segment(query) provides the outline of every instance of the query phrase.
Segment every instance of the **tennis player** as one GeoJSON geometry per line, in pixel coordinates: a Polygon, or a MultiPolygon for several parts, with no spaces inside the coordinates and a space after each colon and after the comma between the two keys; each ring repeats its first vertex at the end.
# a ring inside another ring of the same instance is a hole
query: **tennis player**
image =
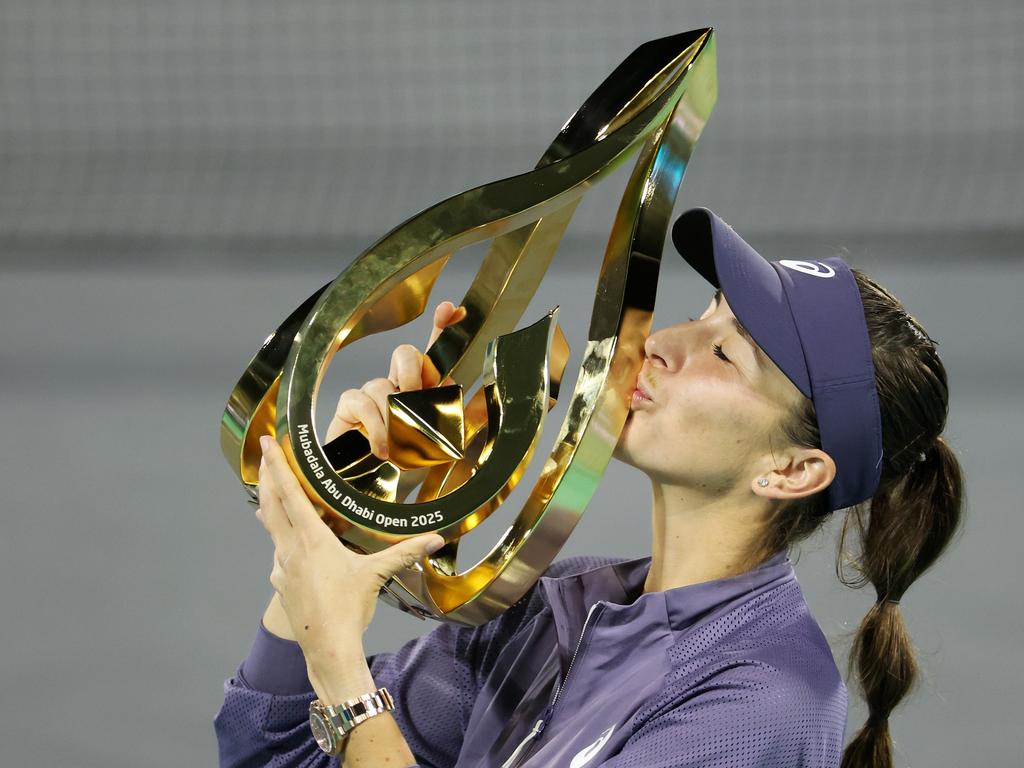
{"type": "MultiPolygon", "coordinates": [[[[899,607],[904,594],[946,549],[961,521],[963,476],[956,456],[942,436],[948,412],[947,376],[932,339],[891,293],[835,256],[813,261],[765,260],[713,211],[697,207],[679,216],[671,232],[676,250],[717,290],[700,317],[650,333],[616,456],[651,478],[653,537],[651,555],[633,559],[594,555],[556,560],[516,605],[478,628],[444,623],[396,651],[365,657],[362,645],[383,582],[442,543],[436,534],[415,537],[372,555],[358,555],[340,543],[317,516],[275,442],[266,441],[258,516],[275,544],[272,598],[246,660],[225,684],[223,704],[214,721],[222,766],[338,766],[341,743],[344,766],[496,768],[755,768],[887,768],[893,764],[889,716],[915,683],[916,662],[899,607]],[[871,585],[877,597],[853,637],[850,678],[865,697],[869,717],[844,748],[848,693],[826,638],[807,607],[788,552],[836,513],[842,514],[836,573],[849,586],[871,585]],[[366,705],[351,731],[339,716],[314,726],[338,729],[335,738],[311,728],[310,703],[337,708],[359,697],[366,705]]],[[[386,456],[386,394],[440,383],[428,359],[409,344],[394,351],[390,374],[342,395],[327,440],[349,429],[361,428],[378,456],[386,456]]],[[[433,338],[465,312],[445,301],[435,310],[433,338]]]]}

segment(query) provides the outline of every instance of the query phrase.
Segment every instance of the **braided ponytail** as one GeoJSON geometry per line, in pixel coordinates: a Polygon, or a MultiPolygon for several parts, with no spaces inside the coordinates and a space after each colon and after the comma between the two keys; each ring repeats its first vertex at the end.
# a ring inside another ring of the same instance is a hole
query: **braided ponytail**
{"type": "MultiPolygon", "coordinates": [[[[849,677],[857,681],[868,706],[868,719],[845,749],[841,768],[891,768],[893,744],[889,728],[889,715],[914,686],[918,669],[913,647],[901,614],[901,599],[912,583],[926,571],[946,549],[960,525],[963,503],[963,474],[955,453],[942,436],[948,413],[948,384],[945,369],[937,354],[936,343],[890,292],[859,271],[852,269],[863,303],[872,352],[882,422],[883,460],[879,486],[873,498],[848,509],[839,535],[836,574],[845,585],[858,588],[872,583],[877,599],[862,620],[854,637],[849,660],[849,677]],[[856,552],[847,551],[847,541],[856,538],[856,552]]],[[[829,517],[825,491],[784,505],[773,516],[763,541],[763,552],[774,552],[799,542],[818,528],[829,517]]],[[[813,404],[808,399],[803,408],[781,427],[785,438],[797,445],[821,448],[813,404]]]]}

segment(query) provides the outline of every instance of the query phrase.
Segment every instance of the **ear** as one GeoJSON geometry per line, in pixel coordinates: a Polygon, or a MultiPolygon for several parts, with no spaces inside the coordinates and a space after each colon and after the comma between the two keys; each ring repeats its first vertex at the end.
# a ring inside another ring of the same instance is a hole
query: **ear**
{"type": "Polygon", "coordinates": [[[766,470],[752,479],[750,487],[754,494],[762,497],[789,500],[812,495],[828,487],[834,479],[836,471],[834,460],[825,452],[819,449],[805,448],[795,448],[781,457],[785,463],[778,467],[766,470]],[[763,488],[757,481],[765,477],[769,482],[763,488]]]}

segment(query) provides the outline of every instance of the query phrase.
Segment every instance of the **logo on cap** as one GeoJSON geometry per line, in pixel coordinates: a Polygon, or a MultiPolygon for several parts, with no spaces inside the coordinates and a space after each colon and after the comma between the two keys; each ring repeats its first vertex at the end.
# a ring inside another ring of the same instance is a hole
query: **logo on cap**
{"type": "Polygon", "coordinates": [[[814,262],[799,260],[780,260],[778,263],[787,268],[806,274],[818,277],[827,278],[833,277],[836,274],[833,268],[820,262],[814,262]]]}

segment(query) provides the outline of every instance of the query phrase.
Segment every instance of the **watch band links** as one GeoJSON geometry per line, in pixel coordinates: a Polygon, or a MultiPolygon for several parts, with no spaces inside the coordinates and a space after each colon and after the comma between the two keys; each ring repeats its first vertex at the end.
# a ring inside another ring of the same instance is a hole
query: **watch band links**
{"type": "Polygon", "coordinates": [[[329,755],[343,757],[348,741],[348,734],[358,725],[368,719],[387,711],[392,711],[395,707],[393,698],[385,686],[374,691],[346,701],[337,707],[326,704],[318,698],[310,703],[310,724],[315,739],[319,747],[329,755]]]}
{"type": "Polygon", "coordinates": [[[333,724],[344,737],[357,725],[372,717],[394,709],[394,701],[391,695],[385,687],[380,687],[376,691],[362,695],[355,699],[346,700],[340,707],[325,705],[326,710],[333,724]]]}

